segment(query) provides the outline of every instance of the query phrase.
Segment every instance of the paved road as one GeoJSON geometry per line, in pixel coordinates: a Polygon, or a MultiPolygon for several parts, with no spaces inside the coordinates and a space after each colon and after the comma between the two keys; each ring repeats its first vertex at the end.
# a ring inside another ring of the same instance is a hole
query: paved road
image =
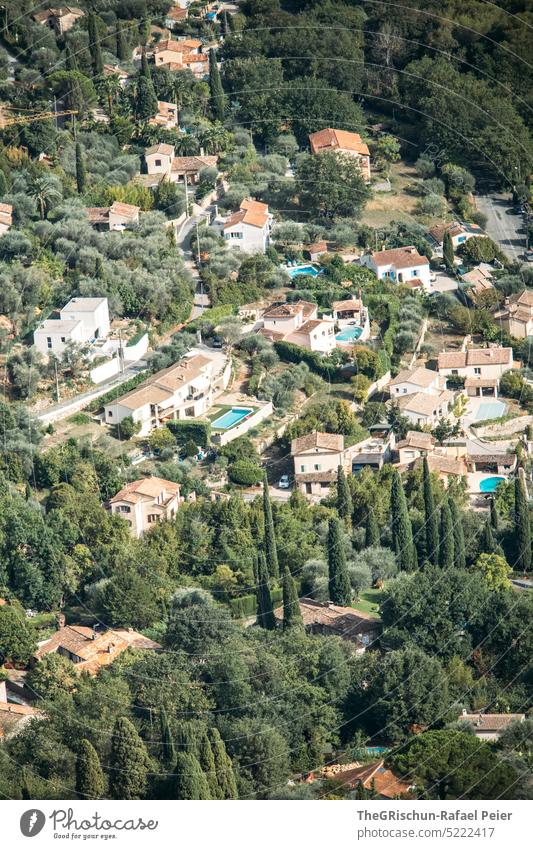
{"type": "Polygon", "coordinates": [[[485,229],[488,236],[498,243],[505,254],[513,261],[518,261],[525,250],[525,234],[519,232],[523,227],[523,221],[521,216],[512,214],[512,208],[509,196],[492,192],[490,195],[476,195],[476,207],[487,216],[487,223],[485,229]]]}

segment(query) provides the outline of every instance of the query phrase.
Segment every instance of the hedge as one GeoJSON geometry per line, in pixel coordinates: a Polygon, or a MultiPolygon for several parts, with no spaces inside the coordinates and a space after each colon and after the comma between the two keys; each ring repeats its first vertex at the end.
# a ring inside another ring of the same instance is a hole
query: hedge
{"type": "Polygon", "coordinates": [[[193,441],[197,445],[205,448],[210,444],[211,434],[211,423],[208,421],[202,421],[174,420],[166,423],[167,428],[171,431],[178,444],[182,445],[189,441],[193,441]]]}
{"type": "Polygon", "coordinates": [[[334,382],[338,381],[342,381],[342,376],[340,366],[329,364],[325,358],[319,354],[303,348],[293,343],[282,341],[275,341],[274,348],[280,359],[284,362],[298,363],[303,362],[307,364],[310,370],[326,380],[334,382]]]}
{"type": "Polygon", "coordinates": [[[108,392],[94,399],[82,408],[91,412],[97,412],[105,405],[115,400],[135,388],[147,379],[148,375],[146,372],[142,372],[115,387],[108,392]]]}
{"type": "MultiPolygon", "coordinates": [[[[257,611],[257,600],[255,594],[235,598],[230,601],[230,609],[233,617],[238,619],[245,618],[255,615],[257,611]]],[[[282,603],[283,593],[282,588],[275,588],[271,590],[271,596],[274,607],[282,603]]]]}

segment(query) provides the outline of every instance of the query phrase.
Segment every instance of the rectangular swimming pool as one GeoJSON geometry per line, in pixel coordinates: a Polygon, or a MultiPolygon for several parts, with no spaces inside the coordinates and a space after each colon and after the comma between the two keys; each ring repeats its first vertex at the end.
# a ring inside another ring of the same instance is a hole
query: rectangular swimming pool
{"type": "Polygon", "coordinates": [[[237,423],[246,418],[255,411],[251,408],[232,408],[212,422],[212,427],[216,429],[226,430],[236,425],[237,423]]]}
{"type": "Polygon", "coordinates": [[[355,342],[361,335],[364,329],[359,326],[348,326],[338,333],[337,333],[335,337],[337,341],[344,342],[355,342]]]}
{"type": "Polygon", "coordinates": [[[500,418],[506,413],[506,404],[497,400],[492,401],[485,401],[480,403],[475,414],[475,421],[482,421],[490,419],[500,418]]]}

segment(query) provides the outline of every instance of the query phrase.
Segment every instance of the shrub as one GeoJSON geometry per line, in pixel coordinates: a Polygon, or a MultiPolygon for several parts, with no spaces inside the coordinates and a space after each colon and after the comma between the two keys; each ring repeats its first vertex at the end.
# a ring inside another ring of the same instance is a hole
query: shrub
{"type": "Polygon", "coordinates": [[[180,420],[167,422],[167,427],[173,435],[178,445],[185,445],[188,441],[192,441],[196,445],[205,448],[210,444],[211,438],[211,423],[207,421],[195,421],[180,420]]]}
{"type": "Polygon", "coordinates": [[[261,468],[252,461],[245,459],[235,461],[235,462],[229,466],[228,472],[230,480],[237,484],[245,486],[251,486],[258,483],[261,479],[263,474],[261,468]]]}

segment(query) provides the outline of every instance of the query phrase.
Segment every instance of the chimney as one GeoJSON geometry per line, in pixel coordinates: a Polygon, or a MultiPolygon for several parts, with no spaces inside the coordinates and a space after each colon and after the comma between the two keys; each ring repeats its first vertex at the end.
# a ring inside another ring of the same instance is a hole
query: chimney
{"type": "Polygon", "coordinates": [[[97,637],[97,632],[94,626],[93,627],[91,637],[92,640],[95,640],[97,637]]]}
{"type": "Polygon", "coordinates": [[[56,629],[59,630],[64,627],[66,622],[65,615],[62,613],[57,613],[55,617],[55,619],[56,629]]]}
{"type": "Polygon", "coordinates": [[[510,299],[507,295],[504,300],[504,306],[509,306],[510,302],[510,299]]]}
{"type": "Polygon", "coordinates": [[[204,151],[204,147],[202,147],[204,146],[200,147],[200,155],[202,158],[205,154],[204,151]]]}

